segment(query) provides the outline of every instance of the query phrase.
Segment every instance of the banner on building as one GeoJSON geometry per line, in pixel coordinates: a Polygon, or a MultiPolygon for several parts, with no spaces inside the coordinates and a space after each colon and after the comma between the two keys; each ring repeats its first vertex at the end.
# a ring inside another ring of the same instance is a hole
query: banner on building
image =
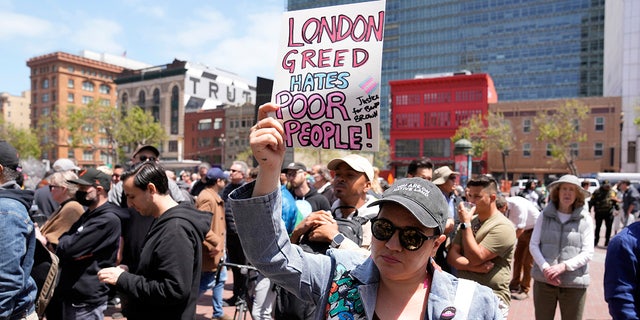
{"type": "Polygon", "coordinates": [[[188,63],[185,78],[184,90],[186,103],[185,108],[187,112],[195,110],[208,109],[213,109],[219,106],[224,105],[240,106],[246,103],[255,104],[256,90],[254,86],[250,86],[247,81],[233,74],[221,70],[192,63],[188,63]]]}
{"type": "Polygon", "coordinates": [[[283,13],[280,51],[275,76],[272,101],[281,106],[275,117],[283,119],[287,147],[311,147],[329,149],[379,151],[379,133],[381,70],[385,8],[385,1],[373,1],[354,4],[288,12],[283,13]]]}

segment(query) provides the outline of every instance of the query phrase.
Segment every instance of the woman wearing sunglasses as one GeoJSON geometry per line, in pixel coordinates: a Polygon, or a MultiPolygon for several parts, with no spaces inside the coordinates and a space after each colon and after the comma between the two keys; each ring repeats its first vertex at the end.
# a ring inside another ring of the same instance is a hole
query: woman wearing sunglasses
{"type": "Polygon", "coordinates": [[[285,152],[283,127],[277,120],[266,115],[276,111],[279,106],[268,104],[259,107],[259,123],[251,129],[250,144],[261,169],[256,181],[236,189],[229,197],[242,244],[249,261],[274,282],[299,296],[303,300],[317,304],[314,319],[454,319],[465,319],[467,314],[474,319],[501,319],[497,299],[490,289],[470,281],[460,280],[440,270],[431,257],[446,238],[443,232],[448,214],[447,204],[436,186],[426,180],[415,178],[399,180],[384,193],[383,198],[371,205],[380,205],[380,212],[371,224],[372,239],[370,256],[352,250],[329,250],[326,255],[304,253],[300,247],[291,244],[281,221],[281,195],[279,189],[279,175],[285,152]]]}

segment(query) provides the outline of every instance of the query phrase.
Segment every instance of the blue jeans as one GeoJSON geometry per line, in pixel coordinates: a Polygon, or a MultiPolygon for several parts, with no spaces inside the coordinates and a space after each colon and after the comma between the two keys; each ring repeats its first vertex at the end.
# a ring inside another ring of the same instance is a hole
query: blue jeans
{"type": "Polygon", "coordinates": [[[65,301],[63,304],[63,318],[70,320],[74,319],[93,320],[93,319],[100,320],[104,319],[104,312],[107,308],[107,301],[99,305],[77,304],[65,301]]]}
{"type": "Polygon", "coordinates": [[[212,289],[212,295],[213,317],[221,317],[224,313],[222,303],[222,297],[225,283],[227,279],[227,272],[226,268],[222,267],[220,271],[220,276],[219,281],[215,284],[216,278],[216,272],[201,272],[201,278],[199,288],[199,296],[209,289],[212,289]]]}

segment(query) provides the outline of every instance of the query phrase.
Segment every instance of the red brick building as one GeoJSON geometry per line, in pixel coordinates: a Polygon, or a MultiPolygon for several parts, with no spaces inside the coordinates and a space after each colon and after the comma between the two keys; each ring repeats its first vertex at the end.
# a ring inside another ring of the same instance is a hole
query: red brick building
{"type": "Polygon", "coordinates": [[[221,107],[210,109],[201,109],[197,111],[185,113],[184,134],[185,139],[184,146],[184,159],[189,160],[199,160],[207,162],[212,165],[223,166],[224,150],[225,140],[225,110],[221,107]]]}
{"type": "MultiPolygon", "coordinates": [[[[420,78],[405,80],[390,81],[391,93],[390,159],[390,167],[395,177],[403,177],[406,173],[407,165],[414,159],[422,157],[429,157],[436,167],[444,165],[454,166],[454,144],[450,139],[455,133],[458,127],[463,121],[476,114],[488,114],[489,104],[497,103],[498,98],[493,82],[488,74],[469,74],[465,73],[458,75],[452,74],[430,78],[420,78]]],[[[487,173],[486,154],[481,158],[473,158],[473,173],[487,173]]]]}

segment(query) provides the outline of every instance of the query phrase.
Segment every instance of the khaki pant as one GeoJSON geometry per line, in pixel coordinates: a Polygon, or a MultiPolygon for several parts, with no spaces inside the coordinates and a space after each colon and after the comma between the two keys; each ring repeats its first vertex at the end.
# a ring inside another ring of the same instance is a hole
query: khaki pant
{"type": "Polygon", "coordinates": [[[560,305],[561,320],[581,320],[583,314],[587,289],[585,288],[568,288],[558,287],[539,281],[534,281],[534,286],[533,290],[534,296],[535,318],[538,320],[545,320],[554,319],[557,304],[560,305]]]}
{"type": "Polygon", "coordinates": [[[520,291],[526,293],[530,292],[531,280],[531,270],[533,266],[533,258],[529,250],[529,245],[533,230],[534,229],[528,229],[523,232],[517,240],[516,248],[514,254],[513,274],[512,279],[509,285],[510,290],[520,291]]]}

